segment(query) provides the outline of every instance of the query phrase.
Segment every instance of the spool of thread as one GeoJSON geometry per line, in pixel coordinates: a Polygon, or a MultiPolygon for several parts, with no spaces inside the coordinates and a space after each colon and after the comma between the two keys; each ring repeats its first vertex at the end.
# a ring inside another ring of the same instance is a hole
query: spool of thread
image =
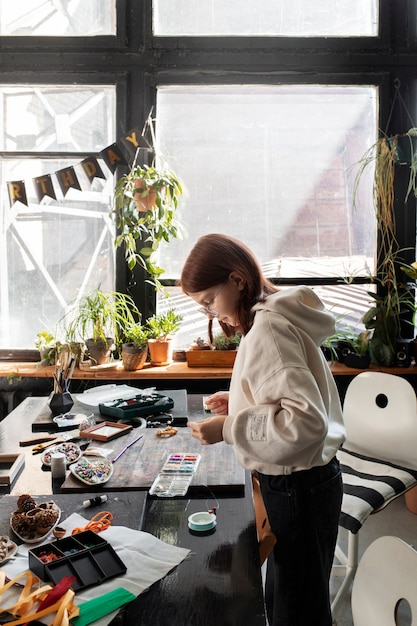
{"type": "Polygon", "coordinates": [[[193,514],[188,517],[188,525],[191,530],[199,532],[204,532],[213,529],[216,525],[216,516],[212,509],[207,512],[198,512],[193,514]]]}
{"type": "Polygon", "coordinates": [[[108,497],[104,493],[103,495],[97,496],[93,498],[83,501],[83,508],[87,508],[97,506],[107,501],[108,497]]]}
{"type": "Polygon", "coordinates": [[[52,478],[60,478],[65,477],[66,473],[66,457],[64,453],[56,452],[51,455],[51,470],[52,478]]]}

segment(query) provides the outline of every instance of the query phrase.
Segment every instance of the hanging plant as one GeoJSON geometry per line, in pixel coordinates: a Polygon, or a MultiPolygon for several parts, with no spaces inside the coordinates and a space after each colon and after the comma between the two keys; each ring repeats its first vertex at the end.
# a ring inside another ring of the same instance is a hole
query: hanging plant
{"type": "Polygon", "coordinates": [[[182,237],[182,231],[176,215],[178,207],[178,199],[182,192],[182,186],[175,173],[165,167],[159,169],[154,166],[136,165],[130,172],[117,181],[114,194],[114,207],[112,215],[118,230],[115,240],[115,247],[124,246],[126,262],[130,270],[133,270],[137,263],[146,270],[155,286],[161,288],[159,278],[165,271],[157,264],[157,252],[162,241],[169,241],[182,237]]]}
{"type": "Polygon", "coordinates": [[[396,352],[396,346],[401,337],[401,317],[408,310],[415,310],[414,299],[407,283],[398,280],[398,269],[402,268],[403,263],[400,258],[402,252],[399,248],[396,235],[395,216],[394,211],[396,166],[405,164],[409,169],[408,184],[404,202],[412,195],[417,198],[417,185],[416,181],[417,161],[415,146],[416,128],[412,128],[404,135],[397,135],[390,138],[382,137],[369,149],[359,163],[359,168],[354,187],[354,197],[356,197],[360,179],[370,166],[374,166],[373,185],[373,196],[379,245],[376,276],[372,280],[379,286],[378,293],[368,292],[374,302],[362,319],[366,329],[372,331],[372,336],[369,342],[369,350],[373,363],[385,366],[391,366],[396,352]],[[407,163],[404,156],[404,146],[407,147],[407,163]],[[400,141],[402,150],[398,150],[400,141]]]}
{"type": "Polygon", "coordinates": [[[139,147],[133,165],[129,172],[117,181],[114,192],[114,206],[111,213],[117,228],[115,247],[123,246],[128,267],[132,271],[138,263],[150,276],[149,282],[159,289],[163,287],[158,279],[166,271],[157,264],[157,252],[162,241],[168,242],[182,237],[182,228],[177,218],[178,200],[182,193],[182,186],[177,176],[157,153],[156,141],[152,118],[149,115],[146,125],[150,131],[155,157],[152,165],[137,165],[136,161],[139,153],[139,147]]]}

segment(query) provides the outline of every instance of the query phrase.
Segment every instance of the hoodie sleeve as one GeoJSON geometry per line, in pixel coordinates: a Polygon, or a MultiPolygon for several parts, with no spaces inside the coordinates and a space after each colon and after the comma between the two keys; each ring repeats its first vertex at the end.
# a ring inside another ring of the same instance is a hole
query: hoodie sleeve
{"type": "Polygon", "coordinates": [[[225,441],[234,445],[239,455],[249,458],[257,462],[283,466],[313,465],[318,452],[321,450],[327,434],[326,408],[314,378],[307,368],[290,367],[283,369],[267,380],[255,393],[254,404],[242,409],[233,417],[227,416],[223,431],[225,441]]]}

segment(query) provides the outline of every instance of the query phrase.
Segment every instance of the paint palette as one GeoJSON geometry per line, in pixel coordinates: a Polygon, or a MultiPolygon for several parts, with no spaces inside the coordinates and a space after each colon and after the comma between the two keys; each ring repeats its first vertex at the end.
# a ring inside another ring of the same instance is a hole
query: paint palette
{"type": "Polygon", "coordinates": [[[168,497],[185,496],[200,462],[201,456],[193,453],[171,453],[168,457],[150,489],[149,494],[161,497],[168,497]]]}

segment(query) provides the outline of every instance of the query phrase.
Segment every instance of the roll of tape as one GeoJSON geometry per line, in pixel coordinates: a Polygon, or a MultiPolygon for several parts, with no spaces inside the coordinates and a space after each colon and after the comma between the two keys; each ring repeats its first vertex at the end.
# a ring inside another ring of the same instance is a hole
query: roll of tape
{"type": "Polygon", "coordinates": [[[207,512],[198,512],[193,514],[188,517],[188,525],[190,529],[194,531],[201,532],[207,531],[213,529],[216,525],[216,515],[211,512],[207,512]]]}

